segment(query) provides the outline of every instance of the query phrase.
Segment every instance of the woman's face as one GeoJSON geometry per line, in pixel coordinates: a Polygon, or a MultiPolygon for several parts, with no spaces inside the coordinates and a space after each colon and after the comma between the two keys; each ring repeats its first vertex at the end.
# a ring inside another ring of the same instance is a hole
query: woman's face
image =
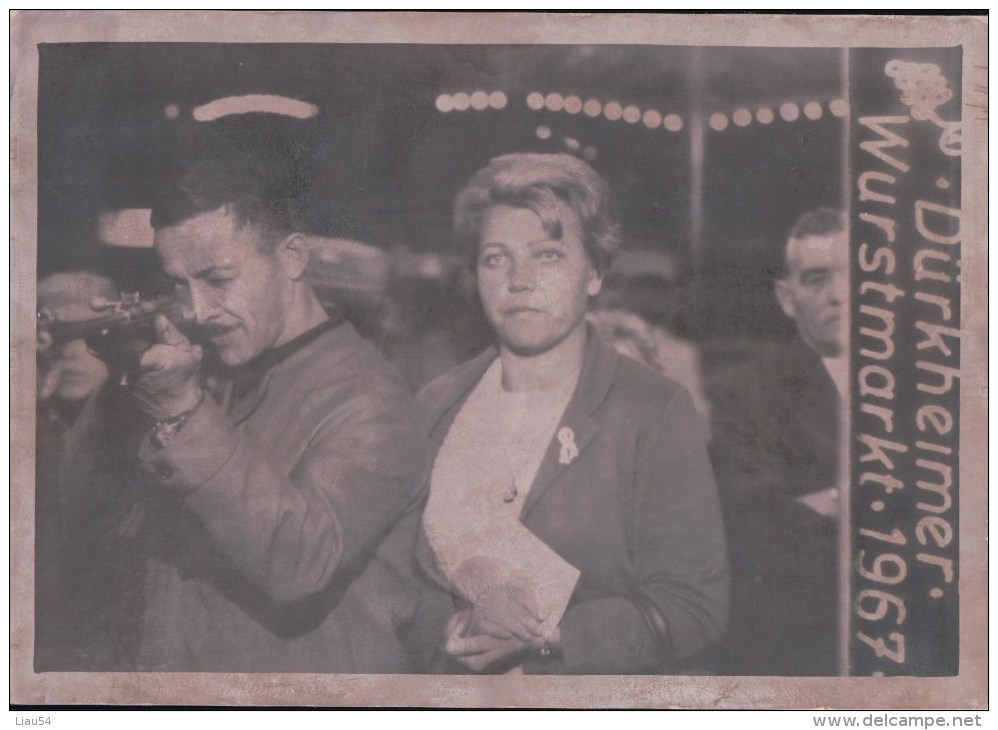
{"type": "Polygon", "coordinates": [[[583,326],[589,297],[599,293],[601,282],[585,251],[580,221],[572,209],[561,203],[558,212],[562,227],[562,236],[555,240],[545,231],[540,218],[529,209],[498,206],[489,209],[482,222],[477,270],[479,291],[485,311],[502,345],[518,355],[537,355],[556,347],[578,328],[583,326]]]}

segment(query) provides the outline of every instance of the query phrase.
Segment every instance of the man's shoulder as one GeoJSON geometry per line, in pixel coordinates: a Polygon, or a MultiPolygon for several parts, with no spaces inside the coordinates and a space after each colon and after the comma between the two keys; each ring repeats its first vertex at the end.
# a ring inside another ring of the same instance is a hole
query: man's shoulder
{"type": "Polygon", "coordinates": [[[359,334],[349,322],[343,322],[324,333],[302,352],[302,357],[296,358],[289,370],[298,373],[311,370],[321,379],[337,380],[348,374],[388,378],[393,380],[397,379],[397,372],[384,358],[374,345],[359,334]]]}
{"type": "Polygon", "coordinates": [[[777,342],[766,345],[750,357],[737,363],[716,369],[707,379],[707,388],[715,411],[756,409],[768,401],[780,398],[788,378],[792,378],[800,366],[794,363],[800,358],[792,354],[793,342],[777,342]]]}
{"type": "Polygon", "coordinates": [[[331,329],[320,336],[281,370],[279,377],[284,388],[290,391],[298,391],[308,395],[311,401],[323,401],[331,399],[337,401],[349,400],[362,396],[375,396],[405,405],[412,401],[411,393],[397,370],[387,362],[374,345],[360,336],[350,324],[345,322],[331,329]]]}
{"type": "Polygon", "coordinates": [[[719,369],[712,378],[718,383],[726,383],[748,387],[754,384],[767,383],[779,383],[799,376],[803,373],[813,372],[822,367],[820,358],[798,339],[767,344],[752,356],[734,365],[719,369]]]}
{"type": "Polygon", "coordinates": [[[774,415],[786,416],[793,413],[817,413],[827,411],[837,398],[835,387],[819,356],[799,339],[769,345],[749,360],[716,372],[709,378],[708,386],[715,422],[726,417],[768,421],[774,415]]]}

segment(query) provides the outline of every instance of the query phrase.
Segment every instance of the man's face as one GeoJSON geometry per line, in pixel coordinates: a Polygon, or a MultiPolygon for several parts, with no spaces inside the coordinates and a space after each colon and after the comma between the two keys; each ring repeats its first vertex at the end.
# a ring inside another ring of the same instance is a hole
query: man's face
{"type": "Polygon", "coordinates": [[[847,241],[844,231],[823,236],[813,236],[801,239],[792,239],[787,246],[787,275],[776,283],[776,293],[784,313],[795,320],[801,337],[811,348],[824,357],[834,357],[841,354],[845,345],[848,312],[847,289],[847,241]]]}
{"type": "Polygon", "coordinates": [[[479,290],[485,311],[503,346],[518,354],[531,355],[546,352],[561,343],[574,331],[583,325],[589,297],[599,293],[601,281],[588,259],[583,243],[581,225],[576,214],[563,203],[558,211],[563,233],[559,239],[552,239],[537,215],[529,209],[495,206],[488,211],[482,223],[477,271],[479,290]]]}
{"type": "MultiPolygon", "coordinates": [[[[40,332],[39,347],[39,396],[43,401],[51,398],[68,403],[84,400],[103,385],[109,374],[105,363],[92,353],[83,338],[56,343],[40,332]]],[[[97,298],[114,299],[117,293],[111,281],[95,274],[84,272],[68,272],[53,275],[41,281],[38,288],[38,309],[56,322],[69,323],[80,322],[100,316],[90,303],[97,298]]]]}
{"type": "Polygon", "coordinates": [[[282,267],[277,256],[262,254],[263,235],[257,226],[241,225],[232,213],[221,208],[156,231],[154,242],[164,270],[174,280],[177,291],[194,317],[191,335],[193,339],[207,346],[223,364],[232,367],[244,364],[281,342],[294,296],[293,282],[282,267]]]}
{"type": "Polygon", "coordinates": [[[75,339],[58,346],[51,359],[51,365],[45,376],[44,388],[46,397],[50,395],[63,402],[75,402],[85,399],[102,386],[109,374],[106,365],[89,351],[86,342],[82,339],[75,339]]]}

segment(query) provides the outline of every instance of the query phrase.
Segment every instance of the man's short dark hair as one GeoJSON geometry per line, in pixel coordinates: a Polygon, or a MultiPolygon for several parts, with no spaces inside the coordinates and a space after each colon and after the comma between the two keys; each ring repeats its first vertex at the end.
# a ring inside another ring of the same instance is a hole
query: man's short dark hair
{"type": "Polygon", "coordinates": [[[275,244],[290,233],[305,231],[309,192],[314,174],[311,150],[302,130],[296,128],[302,121],[272,114],[243,114],[199,125],[151,207],[151,224],[154,229],[175,225],[201,214],[225,207],[233,213],[242,225],[256,225],[264,229],[266,241],[275,244]]]}
{"type": "Polygon", "coordinates": [[[799,217],[789,232],[784,248],[784,253],[779,271],[779,278],[786,278],[790,273],[789,262],[787,258],[790,242],[802,240],[811,237],[825,237],[840,233],[845,230],[844,214],[841,210],[829,207],[823,207],[806,212],[799,217]]]}
{"type": "Polygon", "coordinates": [[[817,236],[823,237],[844,231],[843,213],[839,210],[827,207],[809,211],[800,216],[792,228],[788,236],[788,240],[799,240],[810,237],[817,236]]]}

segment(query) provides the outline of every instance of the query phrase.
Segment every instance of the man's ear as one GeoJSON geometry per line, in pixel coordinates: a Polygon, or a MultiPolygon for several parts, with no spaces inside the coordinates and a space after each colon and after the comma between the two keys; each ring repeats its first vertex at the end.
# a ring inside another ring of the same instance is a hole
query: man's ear
{"type": "Polygon", "coordinates": [[[775,281],[775,291],[776,297],[784,314],[794,320],[796,312],[790,284],[782,279],[775,281]]]}
{"type": "Polygon", "coordinates": [[[307,240],[301,233],[292,233],[278,244],[276,255],[285,273],[293,280],[299,280],[305,275],[310,253],[310,248],[307,240]]]}

